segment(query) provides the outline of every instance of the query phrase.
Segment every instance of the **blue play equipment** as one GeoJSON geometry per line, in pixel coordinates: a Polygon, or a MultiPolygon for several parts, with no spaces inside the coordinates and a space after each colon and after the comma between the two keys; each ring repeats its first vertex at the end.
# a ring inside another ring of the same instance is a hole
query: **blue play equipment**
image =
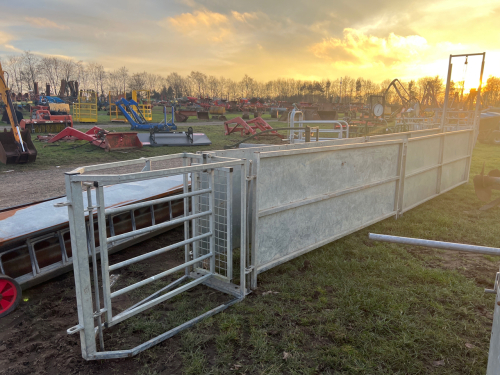
{"type": "Polygon", "coordinates": [[[165,105],[163,110],[164,116],[164,120],[160,123],[148,123],[147,121],[139,110],[138,111],[134,110],[133,106],[139,109],[137,101],[131,100],[127,100],[123,98],[114,103],[131,125],[131,130],[149,130],[153,129],[163,131],[168,131],[177,130],[177,127],[174,122],[174,113],[175,109],[172,105],[172,116],[170,122],[167,121],[167,111],[165,105]]]}

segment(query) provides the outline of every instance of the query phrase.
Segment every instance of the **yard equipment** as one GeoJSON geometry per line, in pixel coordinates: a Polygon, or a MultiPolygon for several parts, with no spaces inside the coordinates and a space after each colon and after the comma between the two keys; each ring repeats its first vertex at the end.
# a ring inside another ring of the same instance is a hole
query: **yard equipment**
{"type": "Polygon", "coordinates": [[[138,103],[136,107],[137,109],[147,121],[152,121],[152,106],[150,96],[150,90],[132,90],[132,100],[138,103]]]}
{"type": "Polygon", "coordinates": [[[131,125],[131,130],[149,130],[153,128],[166,131],[176,130],[177,128],[173,120],[174,116],[175,107],[172,105],[172,117],[170,122],[167,121],[167,116],[166,107],[164,107],[164,121],[160,123],[148,123],[144,117],[141,112],[137,112],[132,108],[139,105],[133,100],[127,101],[124,97],[114,103],[131,125]]]}
{"type": "Polygon", "coordinates": [[[481,210],[486,210],[496,206],[500,204],[500,198],[490,201],[492,193],[492,190],[500,190],[500,171],[497,169],[491,170],[485,177],[484,172],[485,167],[483,164],[482,172],[478,175],[474,176],[473,180],[474,184],[475,192],[478,198],[479,199],[484,202],[488,202],[488,204],[482,207],[481,210]]]}
{"type": "Polygon", "coordinates": [[[21,120],[20,127],[24,130],[28,130],[32,133],[48,133],[59,132],[68,127],[73,127],[72,115],[52,115],[48,107],[44,106],[32,106],[30,118],[21,120]]]}
{"type": "Polygon", "coordinates": [[[96,123],[98,118],[97,111],[97,94],[92,90],[80,90],[77,101],[73,106],[73,116],[75,121],[82,123],[96,123]]]}
{"type": "Polygon", "coordinates": [[[224,122],[225,131],[225,135],[229,135],[234,132],[240,131],[241,136],[246,135],[257,135],[257,130],[263,131],[267,130],[271,130],[269,135],[266,133],[265,135],[277,136],[283,139],[284,137],[277,132],[264,120],[260,117],[255,118],[247,122],[240,117],[235,118],[224,122]],[[229,124],[237,124],[233,127],[229,127],[229,124]]]}
{"type": "Polygon", "coordinates": [[[36,159],[37,151],[31,140],[31,138],[28,130],[22,131],[19,126],[17,118],[12,101],[10,88],[9,89],[5,80],[1,64],[0,65],[0,93],[6,105],[6,109],[12,129],[9,132],[5,131],[0,134],[0,161],[5,164],[12,164],[34,162],[36,159]]]}
{"type": "Polygon", "coordinates": [[[209,113],[208,111],[201,111],[197,112],[197,118],[199,119],[206,120],[210,120],[209,113]]]}
{"type": "Polygon", "coordinates": [[[137,132],[109,132],[98,127],[94,126],[85,133],[71,127],[68,127],[56,135],[45,137],[39,137],[39,140],[47,140],[48,143],[52,143],[63,140],[82,140],[87,141],[98,147],[105,149],[105,151],[120,150],[126,149],[141,148],[142,144],[137,136],[137,132]]]}
{"type": "Polygon", "coordinates": [[[482,143],[490,143],[498,145],[500,144],[500,112],[491,112],[490,111],[481,113],[480,117],[479,128],[478,140],[482,143]]]}
{"type": "Polygon", "coordinates": [[[203,133],[194,133],[192,127],[189,127],[187,132],[177,132],[163,131],[156,128],[151,128],[149,135],[144,133],[138,134],[139,139],[143,145],[156,147],[157,146],[205,146],[213,144],[208,137],[203,133]]]}

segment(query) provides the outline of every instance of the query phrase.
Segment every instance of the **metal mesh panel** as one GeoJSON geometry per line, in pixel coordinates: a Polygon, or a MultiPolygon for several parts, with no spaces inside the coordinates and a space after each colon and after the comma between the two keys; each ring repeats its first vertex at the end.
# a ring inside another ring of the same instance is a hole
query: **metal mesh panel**
{"type": "MultiPolygon", "coordinates": [[[[230,280],[232,279],[231,234],[231,229],[227,222],[230,222],[231,209],[229,204],[231,197],[231,180],[232,174],[230,170],[222,169],[216,169],[214,172],[214,186],[215,196],[214,219],[214,227],[215,231],[214,235],[215,251],[215,272],[224,279],[230,280]]],[[[195,235],[200,235],[209,232],[209,216],[196,219],[195,230],[195,235]]],[[[208,194],[204,194],[196,199],[195,208],[196,212],[200,212],[209,210],[209,201],[208,194]]],[[[209,253],[210,245],[210,239],[206,238],[198,242],[197,249],[198,253],[197,256],[201,256],[209,253]]],[[[197,189],[205,189],[209,187],[209,180],[210,176],[206,173],[198,174],[197,183],[197,189]]],[[[209,264],[203,264],[199,266],[205,269],[209,268],[209,264]]]]}

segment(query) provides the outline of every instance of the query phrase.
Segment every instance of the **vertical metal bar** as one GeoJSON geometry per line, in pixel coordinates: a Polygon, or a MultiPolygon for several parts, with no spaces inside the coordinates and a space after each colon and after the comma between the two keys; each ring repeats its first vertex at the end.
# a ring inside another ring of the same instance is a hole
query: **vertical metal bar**
{"type": "Polygon", "coordinates": [[[64,237],[62,233],[62,231],[58,231],[57,233],[61,250],[62,260],[63,265],[64,265],[68,262],[68,258],[67,251],[65,246],[64,237]]]}
{"type": "Polygon", "coordinates": [[[94,224],[92,201],[91,188],[87,186],[86,190],[87,194],[87,206],[89,214],[88,216],[89,220],[89,231],[90,243],[92,255],[93,274],[94,284],[94,293],[97,318],[100,348],[101,351],[104,351],[104,342],[102,330],[102,324],[100,310],[100,301],[99,284],[97,268],[96,251],[95,245],[94,224]]]}
{"type": "Polygon", "coordinates": [[[152,204],[150,207],[151,221],[153,226],[154,225],[156,224],[155,217],[154,207],[152,204]]]}
{"type": "MultiPolygon", "coordinates": [[[[193,172],[191,175],[191,188],[193,192],[199,190],[198,173],[193,172]]],[[[199,196],[192,196],[191,199],[192,213],[195,214],[197,213],[198,209],[199,196]]],[[[197,230],[197,222],[201,219],[193,219],[191,225],[192,237],[196,237],[198,235],[197,230]]],[[[192,256],[195,260],[198,256],[198,240],[192,244],[192,256]]],[[[196,264],[192,267],[196,268],[199,266],[196,264]]]]}
{"type": "Polygon", "coordinates": [[[473,126],[474,130],[474,140],[476,140],[479,132],[479,125],[481,106],[481,93],[483,76],[485,60],[485,53],[483,53],[480,76],[480,80],[477,93],[476,100],[476,104],[475,109],[473,126]]]}
{"type": "Polygon", "coordinates": [[[32,272],[33,276],[36,276],[40,271],[37,260],[34,248],[32,243],[30,239],[27,239],[26,241],[26,245],[27,245],[30,257],[30,259],[32,267],[32,272]]]}
{"type": "Polygon", "coordinates": [[[253,289],[257,288],[257,269],[259,260],[258,257],[258,234],[257,230],[258,220],[258,201],[259,197],[258,184],[258,175],[260,164],[260,157],[258,153],[254,153],[254,161],[252,175],[254,176],[253,180],[252,201],[252,247],[251,245],[252,252],[252,256],[253,270],[251,274],[251,288],[253,289]]]}
{"type": "Polygon", "coordinates": [[[106,225],[105,207],[103,186],[99,184],[96,188],[97,217],[98,221],[98,228],[100,248],[100,256],[102,275],[102,282],[104,306],[106,310],[106,317],[105,321],[108,323],[112,321],[112,307],[110,293],[109,264],[108,255],[106,225]]]}
{"type": "Polygon", "coordinates": [[[169,206],[169,215],[171,221],[173,218],[172,206],[172,202],[170,201],[168,202],[169,206]]]}
{"type": "Polygon", "coordinates": [[[445,132],[445,122],[448,103],[449,97],[450,84],[452,71],[452,62],[451,64],[452,59],[452,55],[450,55],[449,60],[448,72],[447,79],[445,94],[445,97],[443,107],[443,111],[441,121],[441,132],[445,132]]]}
{"type": "Polygon", "coordinates": [[[491,334],[487,368],[487,375],[496,375],[500,373],[500,313],[500,287],[497,290],[495,302],[494,307],[494,311],[492,329],[491,334]]]}
{"type": "Polygon", "coordinates": [[[136,230],[136,226],[134,210],[131,210],[130,213],[132,227],[132,231],[135,231],[136,230]]]}
{"type": "MultiPolygon", "coordinates": [[[[183,192],[184,194],[188,193],[189,186],[188,175],[187,173],[183,173],[183,192]]],[[[183,198],[184,212],[184,217],[189,216],[189,198],[183,198]]],[[[184,221],[184,240],[188,240],[190,238],[189,229],[189,221],[184,221]]],[[[190,245],[187,244],[184,246],[185,250],[185,263],[189,262],[190,245]]],[[[182,163],[184,167],[188,166],[188,158],[184,155],[183,160],[182,158],[182,163]]],[[[189,266],[185,266],[185,276],[189,275],[189,266]]]]}
{"type": "Polygon", "coordinates": [[[403,141],[402,148],[402,152],[400,161],[398,190],[399,189],[398,195],[397,210],[397,218],[402,215],[404,207],[404,189],[406,170],[407,147],[408,145],[407,139],[403,141]]]}
{"type": "MultiPolygon", "coordinates": [[[[232,192],[233,184],[232,186],[233,176],[233,168],[230,168],[229,173],[226,174],[226,205],[227,209],[226,212],[226,230],[227,228],[226,238],[227,238],[226,242],[227,248],[226,246],[227,273],[227,277],[230,282],[233,276],[233,265],[232,226],[232,192]]],[[[241,177],[244,181],[244,175],[242,172],[241,177]]],[[[241,194],[245,193],[242,189],[241,194]]],[[[242,268],[242,274],[244,271],[242,268]]]]}
{"type": "Polygon", "coordinates": [[[212,213],[209,216],[209,227],[212,234],[210,237],[210,252],[212,255],[210,259],[210,273],[215,274],[215,169],[210,169],[208,178],[209,177],[208,181],[211,191],[209,194],[209,209],[212,213]]]}
{"type": "Polygon", "coordinates": [[[85,360],[91,357],[96,351],[96,346],[94,328],[93,308],[88,257],[83,200],[81,187],[81,183],[71,181],[71,175],[65,174],[66,190],[66,194],[69,201],[68,210],[68,218],[70,231],[72,250],[73,265],[75,282],[75,289],[77,300],[77,306],[79,325],[84,328],[80,332],[82,355],[85,360]]]}
{"type": "MultiPolygon", "coordinates": [[[[246,260],[247,256],[246,239],[246,190],[247,184],[246,173],[248,161],[244,161],[246,162],[240,166],[241,184],[241,191],[240,198],[241,209],[240,218],[241,222],[240,233],[240,290],[242,299],[246,294],[246,272],[247,264],[246,260]]],[[[232,251],[232,246],[229,246],[229,250],[232,251]]],[[[232,201],[228,199],[228,203],[232,201]]]]}

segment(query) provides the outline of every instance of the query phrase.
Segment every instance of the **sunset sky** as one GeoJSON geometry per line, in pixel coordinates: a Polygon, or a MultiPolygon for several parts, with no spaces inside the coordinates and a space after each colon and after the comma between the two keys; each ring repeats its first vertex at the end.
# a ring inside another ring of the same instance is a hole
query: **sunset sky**
{"type": "MultiPolygon", "coordinates": [[[[0,58],[26,50],[42,55],[59,55],[85,61],[98,61],[110,70],[126,65],[131,72],[145,71],[166,75],[174,71],[184,75],[196,70],[213,75],[239,79],[245,74],[260,80],[288,77],[299,79],[335,78],[344,75],[369,77],[378,82],[388,78],[410,79],[428,75],[446,75],[448,54],[486,52],[485,80],[489,75],[500,76],[500,0],[406,0],[375,0],[341,1],[321,0],[306,2],[294,0],[280,1],[190,0],[88,1],[51,0],[38,2],[17,0],[2,2],[0,28],[0,58]]],[[[465,74],[462,60],[454,71],[455,79],[465,74]]]]}

